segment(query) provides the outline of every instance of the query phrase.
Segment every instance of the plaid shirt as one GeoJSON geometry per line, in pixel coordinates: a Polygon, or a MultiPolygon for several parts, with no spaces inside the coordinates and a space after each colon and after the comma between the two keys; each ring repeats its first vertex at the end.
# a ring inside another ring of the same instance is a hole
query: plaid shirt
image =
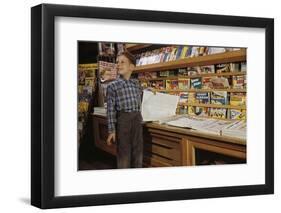
{"type": "Polygon", "coordinates": [[[108,129],[109,134],[110,133],[115,132],[115,126],[117,121],[116,114],[118,111],[131,112],[140,111],[141,107],[142,92],[142,88],[139,81],[136,79],[131,79],[127,80],[123,78],[120,77],[108,85],[106,94],[107,104],[108,129]]]}

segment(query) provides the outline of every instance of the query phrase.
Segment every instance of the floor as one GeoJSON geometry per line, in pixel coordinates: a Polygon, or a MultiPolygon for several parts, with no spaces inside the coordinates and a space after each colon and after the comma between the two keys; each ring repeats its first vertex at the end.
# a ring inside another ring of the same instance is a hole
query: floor
{"type": "Polygon", "coordinates": [[[79,170],[94,170],[111,169],[115,169],[116,167],[116,158],[113,156],[97,149],[92,152],[80,150],[79,155],[79,170]]]}

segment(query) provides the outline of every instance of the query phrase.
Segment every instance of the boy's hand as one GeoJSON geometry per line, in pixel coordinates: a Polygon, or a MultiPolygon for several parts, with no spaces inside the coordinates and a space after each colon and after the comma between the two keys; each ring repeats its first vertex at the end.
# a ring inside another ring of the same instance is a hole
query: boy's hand
{"type": "Polygon", "coordinates": [[[112,145],[112,140],[114,143],[116,139],[116,135],[114,131],[113,133],[111,133],[109,134],[107,139],[106,142],[108,146],[112,145]]]}

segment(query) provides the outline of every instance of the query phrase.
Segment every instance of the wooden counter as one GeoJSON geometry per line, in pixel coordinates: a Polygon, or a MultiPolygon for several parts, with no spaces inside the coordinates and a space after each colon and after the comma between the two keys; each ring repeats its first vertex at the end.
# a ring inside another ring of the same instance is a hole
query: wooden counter
{"type": "MultiPolygon", "coordinates": [[[[143,135],[144,139],[144,166],[147,167],[174,166],[189,166],[198,164],[199,152],[206,153],[215,153],[212,155],[221,155],[232,160],[225,163],[232,163],[233,159],[235,159],[235,163],[242,163],[246,162],[246,141],[241,139],[204,133],[185,128],[180,128],[156,123],[144,123],[143,135]]],[[[116,146],[112,145],[110,146],[106,145],[107,131],[107,118],[103,115],[97,115],[92,115],[93,121],[93,129],[95,144],[100,149],[113,155],[116,155],[116,146]]]]}

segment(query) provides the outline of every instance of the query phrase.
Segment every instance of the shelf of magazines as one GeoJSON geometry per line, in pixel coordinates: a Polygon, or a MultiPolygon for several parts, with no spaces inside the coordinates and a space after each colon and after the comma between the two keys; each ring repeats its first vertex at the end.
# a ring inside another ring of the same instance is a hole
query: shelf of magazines
{"type": "Polygon", "coordinates": [[[134,69],[134,73],[149,72],[158,71],[162,71],[181,68],[191,67],[198,66],[202,66],[214,64],[237,62],[246,61],[246,49],[242,49],[238,50],[225,52],[201,56],[191,57],[175,60],[169,61],[149,64],[138,66],[134,69]]]}
{"type": "Polygon", "coordinates": [[[229,105],[212,104],[199,103],[180,103],[177,105],[182,106],[189,106],[202,107],[215,108],[234,109],[246,110],[246,105],[241,106],[229,105]]]}
{"type": "Polygon", "coordinates": [[[177,110],[176,114],[181,115],[187,115],[205,118],[210,118],[222,120],[245,120],[246,122],[246,105],[242,106],[227,105],[211,104],[206,104],[194,103],[190,104],[186,103],[187,104],[182,104],[180,103],[177,108],[177,110]]]}
{"type": "Polygon", "coordinates": [[[196,74],[188,76],[179,76],[181,75],[176,76],[158,77],[147,78],[139,79],[141,82],[152,81],[168,80],[172,80],[189,79],[203,77],[215,77],[232,76],[240,76],[248,74],[246,73],[248,72],[238,71],[233,71],[235,72],[216,73],[208,73],[196,74]]]}

